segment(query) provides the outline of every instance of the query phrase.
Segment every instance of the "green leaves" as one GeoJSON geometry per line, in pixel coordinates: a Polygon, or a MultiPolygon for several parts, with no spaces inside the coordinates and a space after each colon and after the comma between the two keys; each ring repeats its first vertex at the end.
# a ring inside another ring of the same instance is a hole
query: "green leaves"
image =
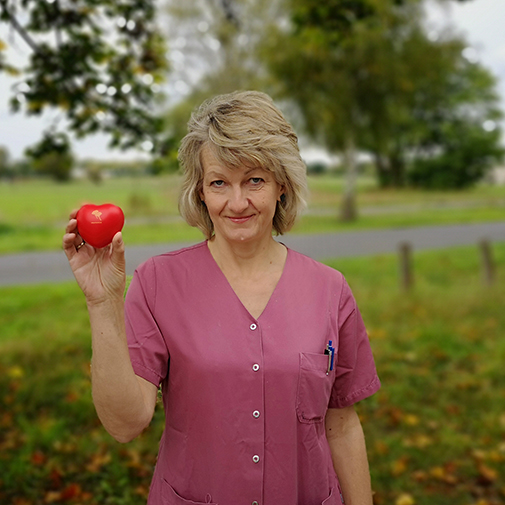
{"type": "Polygon", "coordinates": [[[264,58],[271,73],[281,85],[280,96],[296,104],[302,116],[306,133],[333,152],[343,152],[351,137],[359,150],[371,153],[375,160],[381,186],[401,186],[409,182],[420,183],[419,166],[423,165],[423,181],[428,179],[424,166],[429,163],[431,172],[446,172],[437,182],[421,185],[435,187],[462,187],[476,182],[499,157],[500,131],[495,121],[501,118],[495,80],[487,69],[465,57],[466,40],[442,34],[435,41],[424,32],[422,4],[419,0],[332,0],[322,3],[315,0],[292,0],[287,4],[290,18],[288,26],[272,30],[270,37],[265,39],[264,58]],[[472,141],[471,154],[466,142],[470,137],[472,141]],[[458,143],[456,131],[464,133],[458,143]],[[416,176],[408,177],[411,171],[416,172],[416,176]],[[447,159],[460,161],[448,164],[447,159]]]}
{"type": "Polygon", "coordinates": [[[27,154],[32,160],[34,170],[41,175],[47,175],[52,177],[59,182],[67,181],[70,177],[70,173],[73,165],[73,159],[70,142],[67,135],[61,132],[56,132],[51,130],[45,132],[41,141],[27,150],[27,154]]]}
{"type": "MultiPolygon", "coordinates": [[[[24,0],[21,4],[6,0],[0,0],[0,20],[9,23],[14,31],[25,41],[31,51],[28,65],[21,74],[23,80],[14,86],[10,104],[13,112],[24,112],[29,115],[40,115],[45,109],[58,108],[69,121],[69,128],[78,138],[101,131],[111,135],[111,146],[124,149],[141,145],[151,147],[155,152],[160,141],[162,123],[153,111],[164,76],[168,68],[165,56],[165,45],[155,23],[155,0],[144,1],[126,0],[121,2],[89,0],[24,0]]],[[[14,71],[0,51],[0,71],[14,71]]],[[[5,49],[5,43],[1,43],[0,50],[5,49]]]]}

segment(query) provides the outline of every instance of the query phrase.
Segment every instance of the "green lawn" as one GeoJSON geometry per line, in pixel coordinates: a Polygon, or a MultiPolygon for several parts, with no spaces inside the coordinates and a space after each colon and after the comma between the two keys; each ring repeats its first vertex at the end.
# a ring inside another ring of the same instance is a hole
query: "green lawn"
{"type": "MultiPolygon", "coordinates": [[[[60,247],[63,230],[69,212],[86,202],[99,203],[111,202],[121,206],[125,212],[126,220],[124,231],[125,241],[130,244],[160,243],[199,240],[202,236],[199,231],[188,226],[178,217],[177,204],[177,194],[180,184],[180,176],[173,175],[154,178],[145,177],[108,179],[98,186],[86,181],[74,181],[67,184],[58,184],[45,180],[31,180],[12,183],[0,183],[0,254],[39,250],[54,250],[60,247]]],[[[482,185],[467,191],[437,192],[416,191],[411,189],[383,191],[377,188],[372,178],[363,177],[359,180],[358,189],[359,219],[352,223],[342,223],[338,218],[344,181],[337,176],[309,177],[310,194],[308,211],[294,228],[293,233],[336,232],[342,230],[370,229],[441,224],[500,221],[505,220],[505,187],[482,185]]]]}
{"type": "MultiPolygon", "coordinates": [[[[357,406],[366,432],[376,505],[496,505],[505,503],[505,376],[503,369],[505,354],[505,309],[505,244],[494,244],[498,281],[492,288],[482,285],[478,252],[473,246],[433,252],[419,252],[414,255],[415,283],[413,291],[405,294],[399,288],[397,259],[394,255],[327,261],[343,272],[351,285],[367,325],[383,387],[379,393],[357,406]]],[[[89,380],[89,330],[83,297],[73,282],[58,285],[0,288],[0,480],[0,504],[35,505],[46,503],[66,503],[76,505],[144,505],[162,426],[162,411],[160,407],[151,426],[138,440],[126,445],[117,444],[101,429],[91,403],[89,380]]]]}

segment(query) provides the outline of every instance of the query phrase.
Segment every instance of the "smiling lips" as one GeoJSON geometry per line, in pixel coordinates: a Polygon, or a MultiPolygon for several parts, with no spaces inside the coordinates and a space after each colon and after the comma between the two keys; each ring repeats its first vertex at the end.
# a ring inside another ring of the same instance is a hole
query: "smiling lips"
{"type": "Polygon", "coordinates": [[[253,215],[249,215],[247,216],[239,217],[229,216],[228,219],[232,222],[238,224],[242,224],[246,222],[253,217],[253,215]]]}

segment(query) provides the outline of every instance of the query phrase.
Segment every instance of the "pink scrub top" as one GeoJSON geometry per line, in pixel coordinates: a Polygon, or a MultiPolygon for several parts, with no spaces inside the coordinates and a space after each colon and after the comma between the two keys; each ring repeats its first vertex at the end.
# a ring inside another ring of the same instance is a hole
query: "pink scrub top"
{"type": "Polygon", "coordinates": [[[162,388],[166,421],[147,505],[217,504],[225,505],[341,505],[343,501],[325,433],[324,419],[327,409],[346,407],[375,393],[380,386],[366,330],[350,289],[340,272],[289,249],[282,275],[265,309],[258,319],[253,318],[240,301],[209,251],[207,242],[152,258],[137,269],[126,296],[126,326],[132,364],[136,374],[162,388]],[[323,353],[330,339],[336,349],[334,368],[328,372],[329,357],[323,353]]]}

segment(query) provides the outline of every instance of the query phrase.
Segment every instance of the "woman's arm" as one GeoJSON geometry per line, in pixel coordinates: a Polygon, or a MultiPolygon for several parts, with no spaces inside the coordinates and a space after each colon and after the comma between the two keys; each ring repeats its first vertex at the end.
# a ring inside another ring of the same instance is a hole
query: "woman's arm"
{"type": "Polygon", "coordinates": [[[325,420],[326,434],[330,448],[334,467],[341,485],[345,505],[372,505],[372,496],[370,476],[364,435],[359,418],[353,406],[340,409],[328,409],[325,420]]]}
{"type": "Polygon", "coordinates": [[[124,318],[124,302],[123,297],[126,279],[125,270],[124,244],[120,232],[116,234],[111,245],[102,249],[96,249],[88,244],[80,246],[82,240],[77,231],[76,211],[72,211],[63,240],[63,248],[76,279],[86,298],[90,318],[92,337],[92,387],[93,399],[97,413],[106,430],[119,442],[128,442],[141,433],[151,420],[154,412],[157,396],[157,387],[134,374],[128,351],[124,318]]]}
{"type": "Polygon", "coordinates": [[[151,383],[135,375],[130,359],[124,324],[124,303],[121,299],[108,301],[98,304],[88,304],[92,337],[92,358],[91,373],[93,401],[98,415],[105,429],[119,442],[126,443],[137,437],[149,424],[153,416],[157,399],[157,387],[151,383]]]}

